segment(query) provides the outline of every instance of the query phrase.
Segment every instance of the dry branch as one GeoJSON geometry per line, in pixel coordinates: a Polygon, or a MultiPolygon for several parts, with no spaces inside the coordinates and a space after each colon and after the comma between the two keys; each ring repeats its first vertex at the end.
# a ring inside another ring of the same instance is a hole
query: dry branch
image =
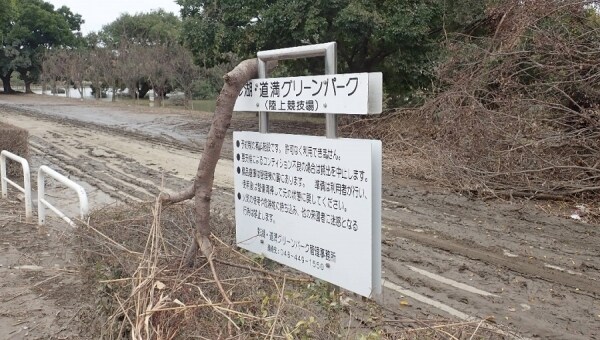
{"type": "Polygon", "coordinates": [[[350,133],[382,139],[387,152],[383,167],[465,192],[486,196],[504,196],[551,199],[600,199],[599,175],[600,168],[600,22],[598,13],[587,6],[599,6],[600,1],[562,1],[536,0],[527,2],[515,1],[502,2],[488,9],[487,28],[489,35],[476,37],[460,36],[448,39],[448,57],[439,67],[437,89],[420,108],[400,111],[367,121],[356,121],[343,128],[350,133]]]}

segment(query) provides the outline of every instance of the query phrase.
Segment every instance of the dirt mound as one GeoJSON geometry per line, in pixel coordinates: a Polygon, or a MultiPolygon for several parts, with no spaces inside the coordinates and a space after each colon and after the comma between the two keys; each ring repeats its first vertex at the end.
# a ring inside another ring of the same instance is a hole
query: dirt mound
{"type": "MultiPolygon", "coordinates": [[[[5,150],[27,159],[29,158],[28,138],[29,136],[28,131],[6,123],[0,122],[0,150],[5,150]]],[[[22,179],[22,169],[20,164],[12,161],[9,161],[7,168],[7,172],[9,176],[14,177],[20,176],[22,179]]]]}

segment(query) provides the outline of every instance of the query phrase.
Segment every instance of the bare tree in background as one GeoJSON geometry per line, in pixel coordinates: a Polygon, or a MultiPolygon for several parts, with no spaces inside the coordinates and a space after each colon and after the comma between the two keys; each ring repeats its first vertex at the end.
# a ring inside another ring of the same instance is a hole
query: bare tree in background
{"type": "Polygon", "coordinates": [[[177,46],[173,47],[173,58],[171,59],[172,69],[172,82],[184,92],[184,106],[188,109],[193,108],[189,105],[192,99],[192,90],[195,83],[200,76],[200,68],[193,63],[191,52],[178,44],[177,46]]]}
{"type": "Polygon", "coordinates": [[[147,81],[150,83],[150,87],[154,92],[155,104],[161,107],[166,95],[170,90],[170,80],[173,74],[172,59],[176,57],[172,47],[164,45],[155,45],[153,46],[146,46],[143,50],[145,57],[144,67],[147,81]]]}
{"type": "Polygon", "coordinates": [[[102,98],[103,90],[107,87],[109,71],[108,70],[112,67],[111,63],[112,57],[112,52],[105,48],[94,48],[89,51],[89,67],[87,68],[88,74],[88,79],[92,82],[92,86],[96,100],[102,98]]]}
{"type": "Polygon", "coordinates": [[[49,82],[51,87],[51,91],[55,96],[58,92],[58,85],[60,82],[64,82],[68,83],[68,71],[69,61],[68,54],[63,50],[56,50],[58,51],[47,52],[42,63],[42,79],[49,82]]]}
{"type": "Polygon", "coordinates": [[[119,71],[119,64],[121,61],[121,56],[118,50],[109,50],[107,54],[107,58],[105,71],[105,78],[107,82],[111,89],[112,94],[111,99],[112,103],[116,101],[116,97],[117,91],[120,86],[121,82],[119,71]]]}
{"type": "Polygon", "coordinates": [[[79,50],[72,50],[64,53],[68,53],[67,59],[68,65],[67,70],[67,74],[70,80],[74,85],[78,92],[82,101],[84,97],[84,83],[86,78],[88,65],[89,65],[89,55],[87,51],[79,50]]]}
{"type": "Polygon", "coordinates": [[[120,44],[118,49],[119,61],[116,65],[116,73],[123,83],[125,84],[129,91],[129,95],[134,99],[139,99],[138,83],[143,72],[143,67],[145,55],[143,52],[144,47],[138,45],[130,44],[125,41],[120,44]]]}

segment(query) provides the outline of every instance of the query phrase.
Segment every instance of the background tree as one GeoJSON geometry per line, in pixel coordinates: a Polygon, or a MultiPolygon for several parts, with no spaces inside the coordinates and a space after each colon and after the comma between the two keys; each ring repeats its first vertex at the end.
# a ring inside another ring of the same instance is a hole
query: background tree
{"type": "Polygon", "coordinates": [[[107,83],[110,87],[112,92],[111,101],[116,102],[117,92],[123,85],[122,80],[120,76],[119,69],[119,65],[122,61],[121,55],[118,50],[107,50],[107,58],[104,62],[104,76],[107,83]]]}
{"type": "MultiPolygon", "coordinates": [[[[137,63],[146,62],[153,63],[158,69],[152,70],[145,65],[139,65],[134,68],[139,71],[144,70],[150,70],[153,74],[147,73],[143,74],[137,73],[138,79],[130,79],[127,83],[130,95],[142,98],[152,89],[158,93],[161,98],[170,91],[170,86],[162,85],[158,88],[152,88],[149,79],[153,79],[155,84],[161,84],[156,77],[164,73],[164,65],[157,64],[152,58],[148,59],[148,51],[142,48],[132,48],[135,46],[151,48],[157,46],[175,46],[178,42],[181,25],[181,20],[174,14],[161,9],[151,12],[132,15],[123,14],[113,22],[103,27],[102,31],[97,34],[102,45],[116,50],[121,47],[125,47],[129,50],[123,52],[123,58],[128,58],[126,65],[132,66],[136,59],[137,63]],[[130,53],[134,50],[144,55],[136,55],[130,53]]],[[[155,54],[156,59],[162,57],[155,54]]]]}
{"type": "Polygon", "coordinates": [[[0,51],[0,79],[2,79],[4,87],[4,92],[6,93],[10,92],[10,84],[5,84],[3,79],[9,79],[12,74],[11,60],[14,53],[14,50],[4,43],[8,41],[8,36],[16,18],[16,0],[0,0],[0,42],[2,47],[2,51],[0,51]]]}
{"type": "MultiPolygon", "coordinates": [[[[429,87],[432,76],[433,61],[439,50],[438,43],[442,36],[444,2],[439,1],[407,0],[374,1],[358,0],[319,1],[309,0],[288,1],[284,0],[266,1],[216,0],[177,0],[182,7],[181,13],[183,22],[182,38],[186,46],[193,52],[198,64],[209,68],[225,61],[228,52],[232,52],[243,58],[253,56],[260,50],[321,43],[335,40],[338,44],[338,72],[362,72],[383,71],[386,89],[391,93],[406,94],[418,89],[429,87]]],[[[285,65],[297,75],[309,70],[322,72],[322,61],[312,60],[285,65]]]]}
{"type": "Polygon", "coordinates": [[[5,37],[10,30],[11,24],[14,20],[15,16],[16,4],[16,0],[0,0],[0,41],[3,41],[5,37]]]}
{"type": "Polygon", "coordinates": [[[150,89],[149,82],[145,81],[144,68],[144,64],[146,61],[145,47],[133,44],[123,41],[117,50],[119,61],[116,65],[116,73],[123,84],[128,88],[129,94],[132,98],[138,99],[144,97],[150,89]]]}
{"type": "Polygon", "coordinates": [[[92,47],[87,51],[89,58],[89,63],[87,69],[87,79],[91,81],[91,85],[92,93],[96,99],[105,98],[106,96],[106,91],[108,88],[110,79],[109,77],[111,73],[110,69],[113,67],[112,62],[113,52],[107,48],[99,47],[92,47]]]}
{"type": "Polygon", "coordinates": [[[88,51],[84,49],[76,49],[74,50],[63,50],[62,53],[66,55],[66,68],[67,72],[65,73],[69,77],[70,81],[77,90],[79,94],[82,101],[84,97],[84,83],[87,77],[88,72],[87,70],[90,64],[89,55],[88,51]]]}
{"type": "Polygon", "coordinates": [[[55,50],[47,51],[42,62],[42,69],[41,80],[45,83],[49,83],[50,85],[51,92],[56,95],[59,82],[66,81],[69,73],[68,68],[70,64],[69,56],[65,50],[61,49],[55,50]]]}
{"type": "Polygon", "coordinates": [[[215,99],[224,84],[223,75],[234,68],[239,62],[239,58],[233,53],[229,53],[226,55],[227,61],[209,68],[204,67],[200,67],[200,78],[195,82],[193,90],[194,96],[200,99],[215,99]]]}
{"type": "Polygon", "coordinates": [[[174,52],[172,48],[162,44],[160,45],[148,46],[142,47],[144,58],[144,73],[146,76],[145,80],[149,83],[154,93],[154,98],[156,105],[161,106],[166,94],[170,92],[172,89],[170,82],[172,78],[173,74],[172,60],[175,56],[174,52]]]}
{"type": "Polygon", "coordinates": [[[98,36],[103,43],[113,48],[117,47],[124,41],[134,44],[150,46],[159,44],[168,45],[177,42],[181,26],[181,20],[174,14],[161,9],[145,13],[140,13],[133,15],[127,14],[123,14],[110,24],[104,26],[98,36]]]}
{"type": "Polygon", "coordinates": [[[54,6],[41,0],[22,0],[11,10],[1,11],[10,13],[9,26],[2,39],[3,55],[0,59],[0,79],[2,80],[5,93],[11,93],[10,78],[13,72],[18,71],[25,84],[27,92],[31,92],[30,86],[32,82],[38,79],[41,72],[42,57],[47,49],[54,47],[71,46],[76,46],[79,42],[74,32],[80,30],[80,26],[83,21],[80,15],[74,14],[64,6],[55,11],[54,6]]]}
{"type": "Polygon", "coordinates": [[[189,51],[180,45],[176,45],[171,47],[173,51],[173,57],[170,61],[172,65],[172,83],[184,93],[184,105],[186,108],[190,108],[190,102],[192,98],[193,89],[200,76],[200,68],[193,63],[193,56],[189,51]]]}

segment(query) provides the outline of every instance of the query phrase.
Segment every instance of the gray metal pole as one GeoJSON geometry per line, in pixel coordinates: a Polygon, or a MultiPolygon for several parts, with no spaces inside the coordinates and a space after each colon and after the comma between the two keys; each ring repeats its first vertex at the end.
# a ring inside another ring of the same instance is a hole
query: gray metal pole
{"type": "MultiPolygon", "coordinates": [[[[325,74],[337,74],[337,47],[334,43],[333,46],[327,49],[325,55],[325,74]]],[[[336,114],[326,114],[326,138],[337,138],[337,126],[338,126],[336,114]]]]}
{"type": "MultiPolygon", "coordinates": [[[[262,133],[268,133],[269,127],[269,121],[268,117],[269,113],[267,112],[260,111],[259,114],[259,132],[262,133]]],[[[258,61],[258,77],[261,78],[266,78],[267,76],[266,71],[266,61],[263,60],[259,58],[258,61]]]]}
{"type": "MultiPolygon", "coordinates": [[[[266,65],[266,61],[318,57],[324,56],[325,62],[325,74],[337,74],[337,50],[335,41],[321,44],[294,47],[265,51],[260,51],[257,53],[258,61],[258,74],[259,78],[267,78],[266,65]]],[[[327,138],[337,138],[337,114],[326,114],[326,132],[325,134],[327,138]]],[[[268,133],[269,127],[268,112],[259,111],[259,133],[268,133]]]]}

